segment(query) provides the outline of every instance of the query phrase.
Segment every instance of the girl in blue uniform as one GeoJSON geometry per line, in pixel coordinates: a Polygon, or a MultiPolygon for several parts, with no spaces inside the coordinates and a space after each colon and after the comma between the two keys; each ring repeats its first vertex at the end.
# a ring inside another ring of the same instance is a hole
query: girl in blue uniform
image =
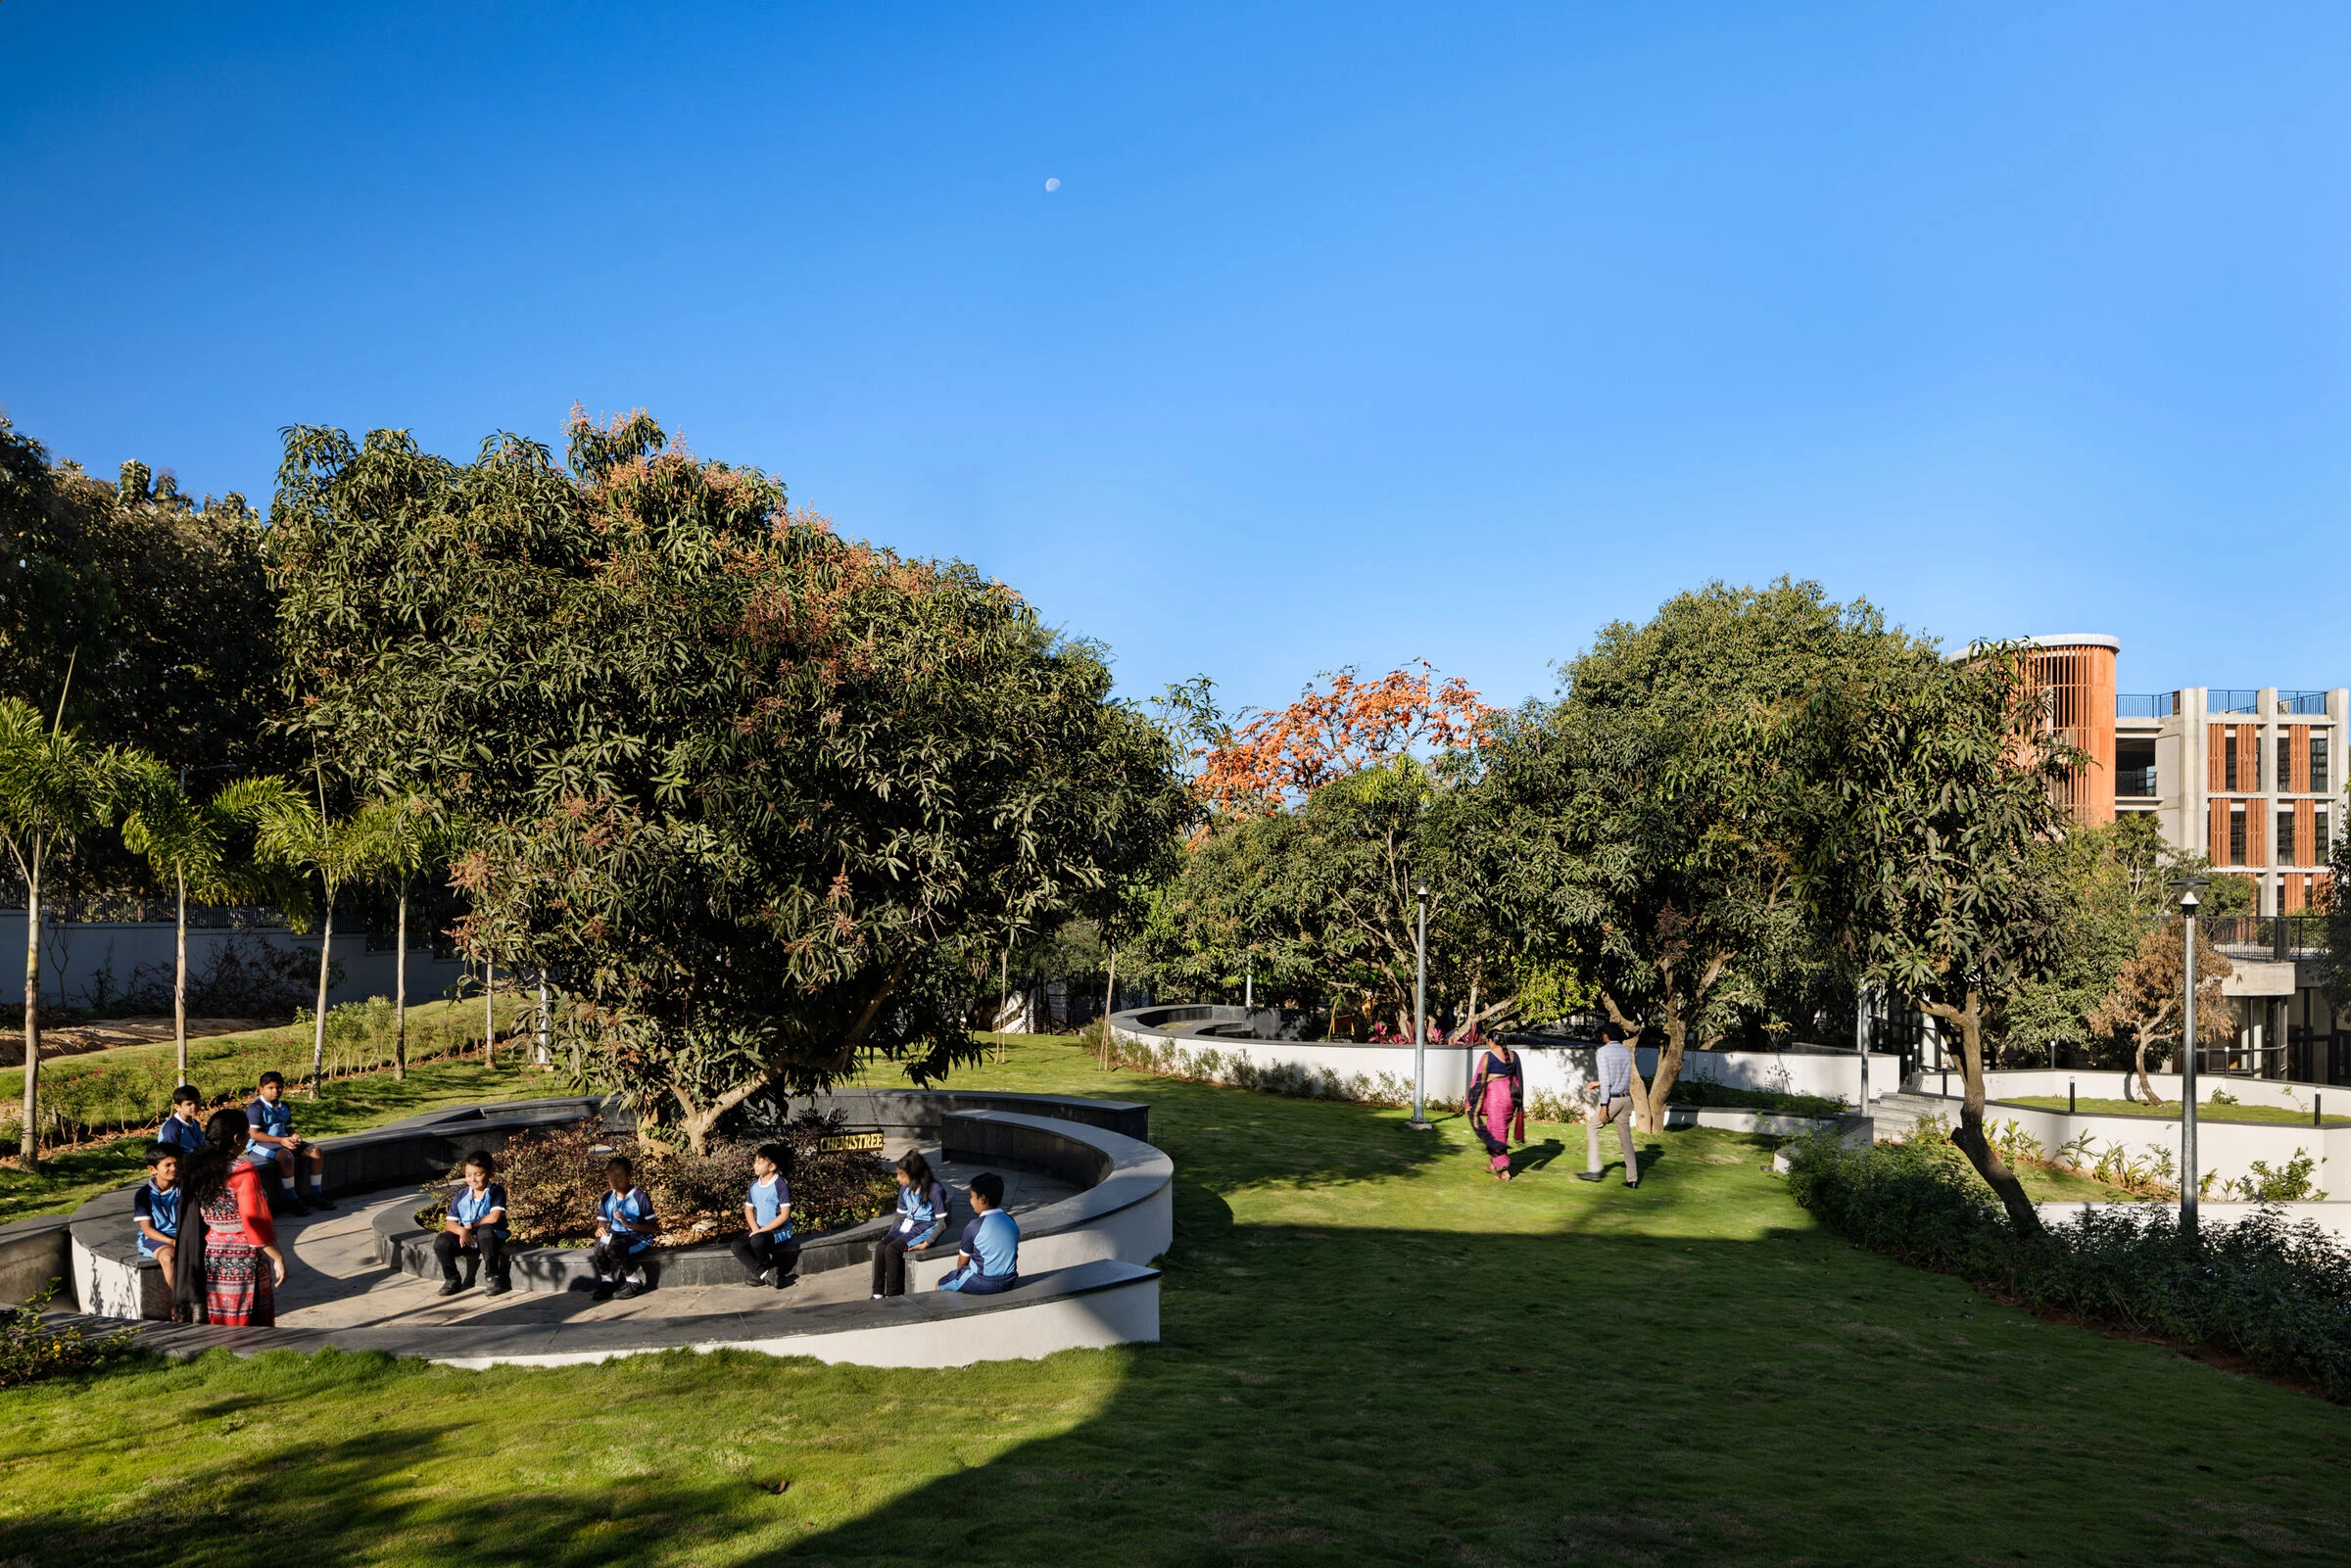
{"type": "Polygon", "coordinates": [[[937,1181],[923,1155],[910,1151],[897,1162],[896,1178],[900,1188],[895,1216],[890,1231],[876,1244],[873,1256],[872,1299],[905,1294],[905,1259],[907,1252],[929,1246],[942,1231],[949,1218],[949,1198],[943,1185],[937,1181]]]}
{"type": "Polygon", "coordinates": [[[593,1298],[600,1302],[614,1298],[631,1299],[649,1287],[642,1260],[660,1231],[649,1195],[634,1182],[632,1162],[616,1155],[606,1163],[608,1190],[600,1201],[598,1233],[591,1260],[598,1279],[593,1298]]]}

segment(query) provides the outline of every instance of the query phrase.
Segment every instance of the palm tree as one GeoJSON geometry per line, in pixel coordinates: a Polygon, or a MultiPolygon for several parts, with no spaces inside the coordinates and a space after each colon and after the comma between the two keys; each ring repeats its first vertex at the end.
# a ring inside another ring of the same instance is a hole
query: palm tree
{"type": "Polygon", "coordinates": [[[398,951],[396,961],[395,1035],[395,1079],[406,1080],[406,959],[409,885],[416,875],[445,848],[450,837],[450,827],[438,814],[436,802],[427,796],[412,792],[382,803],[374,812],[377,825],[371,857],[375,865],[398,880],[398,951]]]}
{"type": "Polygon", "coordinates": [[[122,832],[127,847],[146,857],[158,876],[172,879],[176,894],[176,932],[173,1005],[178,1083],[188,1081],[189,1070],[186,1023],[187,955],[187,901],[192,886],[199,899],[216,900],[230,896],[239,889],[223,862],[225,824],[216,806],[200,806],[186,794],[179,777],[160,763],[142,759],[125,783],[122,832]]]}
{"type": "Polygon", "coordinates": [[[56,720],[48,721],[20,698],[0,699],[0,840],[4,840],[26,886],[26,948],[24,1016],[24,1055],[20,1167],[29,1172],[38,1169],[38,1100],[41,899],[44,873],[52,853],[109,819],[123,775],[134,759],[116,748],[94,748],[62,724],[63,696],[56,720]]]}
{"type": "Polygon", "coordinates": [[[334,904],[344,884],[366,876],[377,864],[388,807],[374,802],[349,817],[328,816],[321,780],[314,799],[274,775],[230,784],[216,800],[216,810],[253,826],[257,860],[318,877],[323,897],[311,1092],[316,1096],[322,1076],[334,904]]]}

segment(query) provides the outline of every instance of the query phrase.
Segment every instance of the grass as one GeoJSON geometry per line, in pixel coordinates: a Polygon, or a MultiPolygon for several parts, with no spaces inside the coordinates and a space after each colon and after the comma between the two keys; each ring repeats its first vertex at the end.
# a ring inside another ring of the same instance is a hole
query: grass
{"type": "MultiPolygon", "coordinates": [[[[2199,1120],[2314,1125],[2312,1114],[2285,1107],[2233,1104],[2215,1105],[2207,1101],[2198,1103],[2199,1120]]],[[[2080,1115],[2119,1116],[2179,1121],[2181,1117],[2181,1103],[2175,1099],[2155,1108],[2141,1102],[2118,1099],[2081,1098],[2072,1105],[2080,1115]]],[[[1991,1103],[2062,1111],[2069,1110],[2069,1101],[2063,1096],[2028,1096],[1996,1101],[1991,1103]]],[[[2326,1125],[2351,1124],[2351,1117],[2330,1114],[2325,1117],[2326,1125]]]]}
{"type": "Polygon", "coordinates": [[[1142,1099],[1179,1173],[1160,1345],[946,1371],[892,1371],[687,1353],[565,1370],[461,1372],[359,1355],[229,1357],[121,1371],[0,1397],[10,1438],[0,1562],[224,1565],[270,1559],[399,1564],[829,1563],[1282,1564],[2255,1563],[2338,1561],[2350,1516],[2351,1412],[2147,1346],[2046,1323],[1848,1245],[1813,1222],[1764,1170],[1769,1141],[1702,1129],[1638,1140],[1655,1161],[1640,1190],[1577,1182],[1581,1129],[1536,1124],[1520,1181],[1497,1185],[1458,1117],[1415,1134],[1401,1114],[1096,1071],[1067,1042],[1016,1040],[1006,1064],[958,1074],[957,1083],[1142,1099]]]}
{"type": "MultiPolygon", "coordinates": [[[[562,1080],[547,1070],[516,1066],[523,1052],[507,1050],[498,1068],[485,1067],[478,1058],[445,1058],[411,1065],[406,1082],[395,1081],[388,1072],[328,1081],[314,1104],[298,1090],[290,1097],[298,1131],[315,1137],[361,1130],[444,1105],[564,1092],[562,1080]]],[[[0,1222],[71,1212],[95,1194],[143,1178],[146,1139],[131,1137],[45,1156],[42,1173],[31,1176],[12,1166],[0,1166],[0,1222]]]]}

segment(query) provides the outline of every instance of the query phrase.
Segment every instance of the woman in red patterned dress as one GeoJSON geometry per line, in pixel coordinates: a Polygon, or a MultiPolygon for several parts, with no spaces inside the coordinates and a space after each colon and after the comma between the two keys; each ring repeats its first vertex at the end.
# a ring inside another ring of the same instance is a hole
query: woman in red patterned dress
{"type": "Polygon", "coordinates": [[[220,1326],[274,1326],[274,1290],[286,1279],[286,1261],[278,1243],[259,1171],[244,1156],[250,1130],[245,1112],[231,1107],[217,1112],[207,1122],[204,1145],[188,1161],[182,1213],[195,1215],[202,1224],[201,1266],[178,1270],[174,1316],[220,1326]]]}

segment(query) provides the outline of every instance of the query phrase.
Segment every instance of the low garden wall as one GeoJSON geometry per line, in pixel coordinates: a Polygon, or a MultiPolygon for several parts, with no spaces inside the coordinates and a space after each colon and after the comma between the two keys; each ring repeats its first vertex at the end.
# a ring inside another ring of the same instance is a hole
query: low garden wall
{"type": "MultiPolygon", "coordinates": [[[[1411,1103],[1415,1050],[1409,1044],[1361,1044],[1254,1038],[1236,1031],[1265,1028],[1272,1014],[1221,1005],[1200,1004],[1131,1009],[1112,1016],[1113,1038],[1161,1069],[1245,1086],[1381,1104],[1411,1103]]],[[[1685,1053],[1681,1077],[1742,1089],[1815,1096],[1853,1104],[1860,1094],[1860,1061],[1854,1052],[1798,1046],[1784,1052],[1696,1051],[1685,1053]]],[[[1514,1034],[1507,1038],[1522,1056],[1529,1097],[1572,1101],[1595,1076],[1598,1042],[1514,1034]]],[[[1425,1096],[1429,1105],[1459,1104],[1466,1094],[1477,1048],[1435,1044],[1425,1047],[1425,1096]]],[[[1900,1088],[1900,1058],[1874,1052],[1869,1057],[1872,1097],[1900,1088]]],[[[1655,1049],[1643,1046],[1636,1054],[1644,1075],[1655,1070],[1655,1049]]]]}

